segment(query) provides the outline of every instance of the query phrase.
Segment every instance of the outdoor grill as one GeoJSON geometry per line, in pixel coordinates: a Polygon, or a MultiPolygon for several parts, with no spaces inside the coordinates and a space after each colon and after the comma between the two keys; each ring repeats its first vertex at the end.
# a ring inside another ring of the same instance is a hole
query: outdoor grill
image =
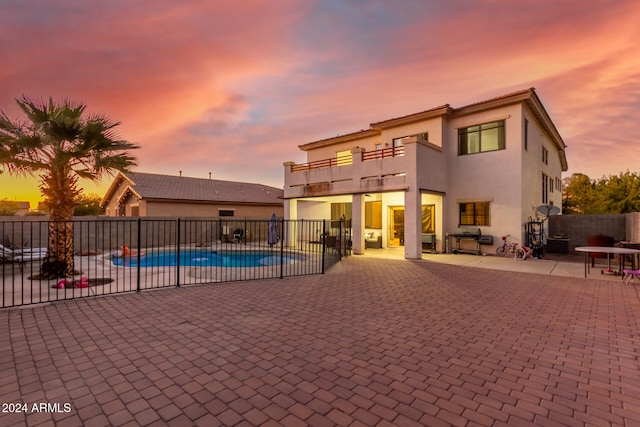
{"type": "Polygon", "coordinates": [[[455,248],[451,251],[455,254],[460,253],[465,253],[480,254],[481,252],[480,246],[481,232],[479,228],[461,227],[456,229],[453,233],[449,233],[448,236],[450,238],[455,239],[455,248]],[[476,249],[465,249],[461,248],[461,240],[471,240],[475,242],[476,249]]]}

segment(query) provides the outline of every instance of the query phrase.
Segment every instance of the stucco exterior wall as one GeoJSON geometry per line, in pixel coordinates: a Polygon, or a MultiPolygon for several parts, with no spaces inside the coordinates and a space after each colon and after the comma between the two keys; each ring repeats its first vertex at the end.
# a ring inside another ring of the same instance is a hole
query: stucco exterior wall
{"type": "Polygon", "coordinates": [[[105,206],[105,214],[108,216],[116,216],[118,215],[117,211],[118,207],[118,202],[113,197],[105,206]]]}
{"type": "Polygon", "coordinates": [[[451,119],[448,123],[449,130],[444,148],[448,160],[447,165],[448,182],[447,215],[446,219],[447,231],[452,231],[459,226],[459,204],[469,202],[490,202],[490,226],[473,227],[481,229],[482,234],[494,236],[494,247],[502,235],[510,234],[516,239],[522,239],[523,222],[521,213],[522,185],[522,173],[519,167],[521,163],[521,130],[519,104],[503,107],[500,111],[490,110],[451,119]],[[458,129],[498,120],[505,120],[505,149],[458,156],[458,129]]]}
{"type": "MultiPolygon", "coordinates": [[[[394,139],[424,133],[428,133],[428,141],[437,146],[442,146],[442,135],[441,131],[442,123],[442,117],[437,117],[416,123],[412,123],[383,130],[381,138],[383,144],[387,147],[391,147],[394,139]]],[[[374,149],[375,147],[370,148],[374,149]]]]}
{"type": "Polygon", "coordinates": [[[307,151],[307,162],[311,162],[326,159],[335,158],[337,153],[341,151],[351,150],[353,147],[358,146],[363,148],[367,151],[375,150],[375,146],[381,141],[379,136],[369,136],[363,138],[351,139],[348,141],[328,146],[321,147],[307,151]]]}
{"type": "Polygon", "coordinates": [[[522,143],[522,161],[521,165],[522,175],[522,223],[530,216],[535,219],[537,215],[536,208],[543,204],[550,204],[562,208],[562,191],[561,187],[562,175],[562,168],[557,150],[549,137],[543,130],[529,109],[525,107],[522,111],[521,123],[524,142],[524,119],[528,120],[528,142],[526,151],[522,143]],[[549,189],[548,200],[544,202],[542,196],[542,173],[551,179],[552,185],[549,189]],[[548,151],[548,164],[543,163],[542,155],[543,147],[548,151]]]}

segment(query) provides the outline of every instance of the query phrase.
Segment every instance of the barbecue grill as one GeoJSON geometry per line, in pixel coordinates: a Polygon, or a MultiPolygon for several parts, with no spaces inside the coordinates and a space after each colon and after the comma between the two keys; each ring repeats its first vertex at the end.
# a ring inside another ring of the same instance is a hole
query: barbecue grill
{"type": "Polygon", "coordinates": [[[481,254],[480,241],[482,236],[479,228],[462,227],[457,229],[452,233],[448,233],[447,237],[451,239],[455,239],[455,248],[451,251],[455,254],[460,253],[469,253],[478,255],[481,254]],[[475,242],[476,249],[465,249],[461,248],[461,240],[471,240],[475,242]]]}

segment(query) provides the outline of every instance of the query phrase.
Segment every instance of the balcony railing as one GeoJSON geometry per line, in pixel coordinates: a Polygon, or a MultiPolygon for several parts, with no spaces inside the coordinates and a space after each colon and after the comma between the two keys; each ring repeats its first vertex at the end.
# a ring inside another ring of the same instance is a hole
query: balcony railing
{"type": "MultiPolygon", "coordinates": [[[[291,166],[291,172],[295,172],[323,168],[327,168],[337,166],[344,166],[352,163],[352,159],[347,156],[342,157],[336,157],[328,159],[324,159],[301,164],[295,164],[291,166]]],[[[361,153],[362,161],[366,161],[393,157],[404,156],[404,146],[400,146],[398,147],[393,147],[377,150],[369,151],[361,153]]]]}
{"type": "Polygon", "coordinates": [[[381,150],[377,150],[365,152],[362,153],[362,160],[365,161],[393,157],[404,156],[404,146],[399,146],[395,147],[386,148],[381,150]]]}

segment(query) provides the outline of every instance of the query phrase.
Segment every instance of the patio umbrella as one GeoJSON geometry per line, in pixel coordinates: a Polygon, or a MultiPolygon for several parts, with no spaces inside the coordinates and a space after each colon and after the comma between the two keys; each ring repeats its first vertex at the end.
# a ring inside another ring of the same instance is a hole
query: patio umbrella
{"type": "Polygon", "coordinates": [[[268,243],[271,247],[279,241],[279,239],[278,226],[276,214],[272,213],[269,223],[268,232],[268,243]]]}

